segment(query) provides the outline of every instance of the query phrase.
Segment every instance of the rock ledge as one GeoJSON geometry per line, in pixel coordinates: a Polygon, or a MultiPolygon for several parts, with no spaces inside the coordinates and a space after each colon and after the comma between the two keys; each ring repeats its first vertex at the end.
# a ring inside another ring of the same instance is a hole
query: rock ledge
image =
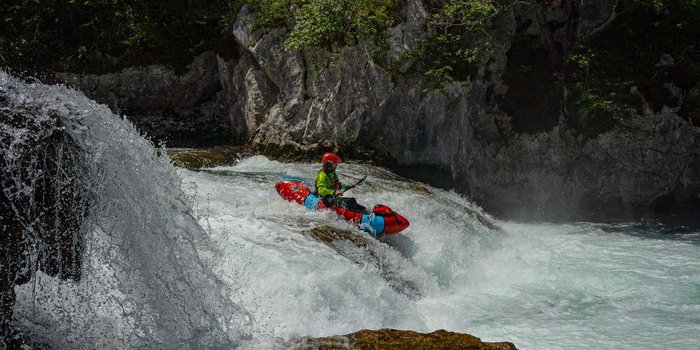
{"type": "Polygon", "coordinates": [[[493,350],[516,350],[515,345],[509,342],[483,342],[478,338],[469,334],[450,332],[442,329],[431,333],[420,333],[412,331],[385,329],[377,330],[363,330],[343,336],[337,336],[321,338],[304,338],[292,349],[318,349],[322,350],[343,349],[431,349],[493,350]]]}

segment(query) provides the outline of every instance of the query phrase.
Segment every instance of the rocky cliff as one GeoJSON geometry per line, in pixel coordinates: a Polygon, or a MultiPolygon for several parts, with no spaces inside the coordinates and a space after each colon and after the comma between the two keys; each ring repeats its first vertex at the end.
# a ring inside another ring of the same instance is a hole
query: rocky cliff
{"type": "Polygon", "coordinates": [[[229,119],[228,96],[224,94],[219,67],[219,57],[213,52],[208,52],[197,57],[184,74],[177,74],[173,69],[158,65],[128,68],[116,73],[97,75],[62,74],[61,78],[66,84],[79,86],[85,94],[109,106],[117,114],[127,115],[137,123],[141,131],[147,136],[161,143],[191,146],[209,146],[234,141],[238,130],[231,130],[229,119]]]}
{"type": "MultiPolygon", "coordinates": [[[[396,73],[388,67],[425,36],[425,23],[430,14],[423,1],[408,0],[402,11],[403,22],[391,28],[386,53],[379,57],[372,41],[339,48],[332,54],[322,49],[284,50],[288,32],[282,28],[263,31],[254,26],[254,13],[244,6],[233,28],[237,56],[226,59],[212,52],[205,53],[192,64],[188,73],[178,76],[162,67],[140,68],[103,76],[66,75],[65,79],[95,97],[124,112],[150,136],[172,140],[193,138],[183,144],[196,144],[200,134],[238,141],[267,154],[289,159],[312,158],[330,149],[352,159],[369,160],[392,167],[401,173],[464,193],[492,212],[508,217],[560,219],[636,218],[665,208],[696,207],[700,201],[700,141],[691,116],[697,114],[698,76],[675,82],[670,77],[653,82],[635,81],[616,84],[637,107],[626,110],[624,118],[617,118],[614,100],[597,109],[573,101],[576,92],[566,86],[576,70],[568,62],[574,49],[604,34],[621,13],[617,3],[543,1],[514,6],[496,19],[482,39],[490,43],[489,53],[479,57],[475,70],[466,80],[449,82],[437,89],[423,76],[396,73]],[[592,119],[602,113],[608,120],[621,119],[612,126],[589,132],[592,119]],[[653,98],[659,90],[671,95],[664,101],[653,98]]],[[[664,68],[663,55],[657,56],[659,70],[664,68]]],[[[582,96],[599,88],[577,92],[582,96]]],[[[410,61],[400,71],[410,71],[410,61]]]]}

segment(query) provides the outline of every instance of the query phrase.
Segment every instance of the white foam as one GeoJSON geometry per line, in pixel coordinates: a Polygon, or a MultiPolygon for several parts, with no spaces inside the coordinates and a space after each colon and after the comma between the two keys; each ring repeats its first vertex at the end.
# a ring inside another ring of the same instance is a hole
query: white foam
{"type": "Polygon", "coordinates": [[[255,310],[256,320],[254,339],[289,339],[301,335],[324,336],[348,333],[361,329],[389,327],[429,332],[440,328],[474,334],[488,341],[512,340],[521,349],[600,348],[632,349],[661,347],[671,343],[679,349],[694,349],[698,321],[691,311],[697,309],[700,268],[698,246],[683,240],[646,238],[625,233],[630,227],[581,224],[555,225],[532,225],[496,222],[503,230],[486,228],[473,215],[482,211],[457,194],[402,179],[379,168],[344,163],[337,169],[342,179],[370,174],[367,182],[352,193],[362,205],[386,204],[412,221],[409,229],[382,245],[391,251],[373,248],[373,254],[386,256],[387,266],[362,265],[303,234],[304,229],[326,225],[346,229],[355,229],[330,213],[311,212],[279,198],[272,187],[280,175],[313,179],[319,164],[281,164],[259,156],[241,161],[242,167],[217,168],[218,174],[180,170],[186,183],[197,183],[197,197],[208,197],[206,204],[212,236],[227,249],[220,271],[224,279],[243,281],[239,296],[246,309],[255,310]],[[420,277],[424,294],[413,299],[392,288],[381,270],[394,264],[420,277]],[[399,253],[402,257],[395,260],[391,252],[399,253]]]}

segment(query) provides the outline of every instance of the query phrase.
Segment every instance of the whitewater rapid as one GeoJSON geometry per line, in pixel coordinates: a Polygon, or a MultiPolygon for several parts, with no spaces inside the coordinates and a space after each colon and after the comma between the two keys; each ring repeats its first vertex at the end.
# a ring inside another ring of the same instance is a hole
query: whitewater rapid
{"type": "Polygon", "coordinates": [[[373,254],[386,256],[384,268],[411,271],[404,280],[420,287],[419,298],[397,292],[374,265],[363,265],[304,233],[313,227],[329,226],[365,234],[328,212],[313,212],[280,199],[273,189],[274,181],[287,176],[312,179],[320,164],[284,164],[255,155],[234,166],[195,171],[179,170],[185,192],[192,197],[201,224],[224,253],[216,274],[237,289],[236,302],[253,314],[252,337],[257,347],[278,338],[289,339],[299,336],[325,336],[386,327],[427,332],[439,329],[470,333],[489,341],[513,341],[519,349],[582,349],[595,348],[624,349],[657,348],[696,349],[700,325],[700,233],[690,230],[673,230],[636,224],[600,225],[586,223],[564,224],[528,224],[497,222],[498,229],[485,228],[472,214],[484,212],[459,195],[404,179],[378,167],[342,164],[338,172],[347,180],[369,174],[366,184],[352,191],[359,202],[368,205],[384,203],[411,220],[411,225],[404,233],[382,242],[373,254]]]}
{"type": "MultiPolygon", "coordinates": [[[[599,225],[586,223],[531,224],[497,221],[462,196],[396,176],[383,168],[343,163],[338,170],[342,179],[369,178],[351,193],[362,205],[386,204],[409,219],[412,225],[398,236],[376,241],[330,212],[312,212],[278,197],[272,186],[284,176],[312,179],[321,164],[281,163],[259,156],[244,159],[234,166],[196,170],[174,169],[166,156],[141,136],[130,122],[68,87],[22,82],[0,71],[0,108],[13,121],[0,120],[0,154],[6,159],[28,159],[27,163],[5,161],[15,186],[2,189],[9,198],[32,198],[42,174],[31,167],[43,161],[33,145],[57,131],[72,141],[73,168],[59,168],[60,178],[79,181],[90,203],[80,228],[83,253],[80,281],[60,280],[38,271],[35,263],[30,283],[15,286],[13,325],[40,348],[44,344],[56,349],[146,348],[151,349],[247,349],[288,348],[299,336],[327,336],[385,327],[430,332],[439,329],[473,334],[487,341],[511,341],[521,349],[696,349],[700,332],[700,230],[637,224],[599,225]],[[360,247],[345,241],[326,244],[310,233],[317,229],[347,231],[369,240],[360,247]],[[478,216],[494,221],[496,228],[488,228],[478,216]]],[[[21,221],[32,223],[44,208],[34,207],[18,209],[21,221]]],[[[37,242],[44,231],[31,229],[22,232],[28,242],[37,242]]],[[[35,262],[37,252],[26,252],[35,262]]]]}

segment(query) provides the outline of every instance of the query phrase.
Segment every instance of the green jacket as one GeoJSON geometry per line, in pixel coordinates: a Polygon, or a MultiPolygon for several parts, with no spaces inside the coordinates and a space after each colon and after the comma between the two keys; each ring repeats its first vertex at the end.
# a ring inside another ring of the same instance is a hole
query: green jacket
{"type": "Polygon", "coordinates": [[[316,193],[321,197],[330,195],[331,196],[335,196],[337,191],[341,189],[346,189],[350,187],[350,185],[341,183],[338,178],[338,177],[334,171],[329,173],[327,173],[322,170],[318,172],[315,180],[316,188],[316,193]]]}

